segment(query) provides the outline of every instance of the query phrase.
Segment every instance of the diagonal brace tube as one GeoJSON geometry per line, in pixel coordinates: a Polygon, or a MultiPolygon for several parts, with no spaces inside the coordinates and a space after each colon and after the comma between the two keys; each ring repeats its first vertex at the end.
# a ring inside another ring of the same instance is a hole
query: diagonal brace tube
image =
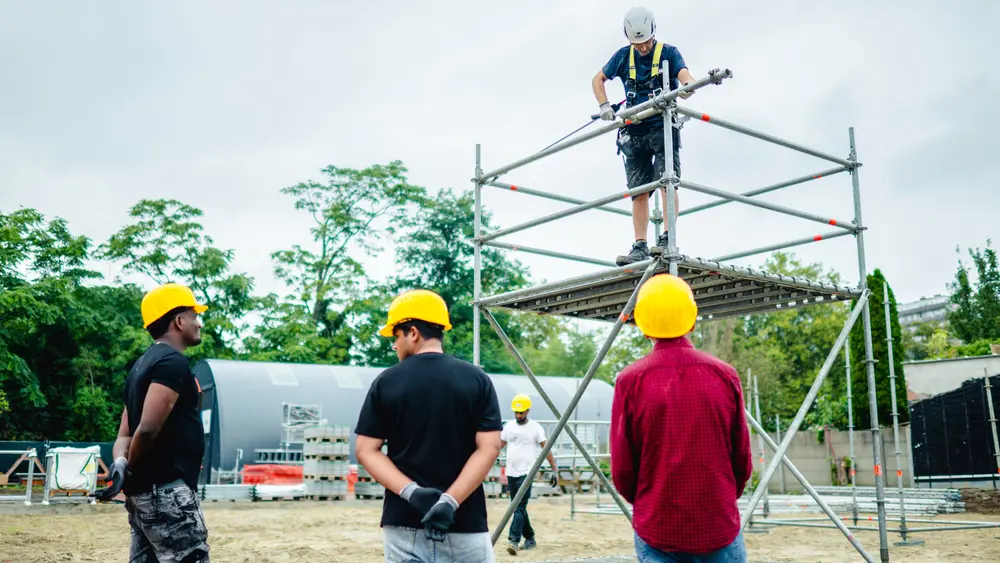
{"type": "MultiPolygon", "coordinates": [[[[584,200],[578,199],[544,191],[527,188],[523,186],[496,181],[485,183],[484,185],[508,190],[517,193],[521,193],[560,202],[578,205],[588,203],[584,200]]],[[[632,212],[626,210],[613,207],[601,206],[595,209],[608,212],[632,218],[632,212]]]]}
{"type": "MultiPolygon", "coordinates": [[[[493,328],[534,386],[554,416],[561,418],[561,414],[519,352],[500,326],[498,322],[490,311],[486,308],[484,315],[489,323],[493,328]]],[[[596,460],[589,453],[571,428],[567,427],[565,431],[585,459],[592,468],[603,486],[609,491],[616,503],[631,523],[632,519],[631,510],[612,485],[604,474],[596,460]]]]}
{"type": "Polygon", "coordinates": [[[679,184],[681,187],[702,193],[719,197],[778,212],[824,224],[832,225],[853,232],[858,229],[850,222],[821,216],[780,205],[762,201],[741,195],[681,180],[679,184]]]}
{"type": "MultiPolygon", "coordinates": [[[[782,182],[741,193],[742,196],[749,197],[760,195],[825,177],[849,170],[845,166],[840,166],[816,173],[802,176],[782,182]]],[[[678,214],[680,216],[686,215],[720,206],[731,202],[733,200],[718,200],[686,209],[678,214]]]]}
{"type": "MultiPolygon", "coordinates": [[[[784,465],[801,484],[809,495],[816,501],[818,505],[835,524],[868,563],[874,563],[874,559],[868,554],[834,511],[802,474],[785,455],[778,458],[784,465]]],[[[746,418],[757,433],[772,450],[777,451],[779,447],[755,419],[749,410],[745,410],[746,418]]]]}
{"type": "MultiPolygon", "coordinates": [[[[634,307],[640,287],[651,277],[658,264],[659,260],[651,260],[644,273],[618,318],[601,348],[589,368],[577,390],[557,424],[531,469],[525,477],[526,482],[532,481],[537,473],[542,463],[555,443],[594,375],[607,354],[634,307]]],[[[495,545],[500,535],[527,492],[527,487],[521,487],[492,534],[491,542],[495,545]]]]}
{"type": "Polygon", "coordinates": [[[629,190],[613,194],[542,217],[503,229],[479,237],[479,242],[485,242],[491,240],[572,215],[616,201],[636,195],[652,191],[661,186],[661,180],[657,180],[629,190]]]}
{"type": "Polygon", "coordinates": [[[774,456],[767,466],[750,500],[746,510],[742,515],[742,528],[746,527],[748,515],[752,514],[762,496],[794,437],[816,398],[822,385],[834,362],[837,358],[849,335],[851,330],[865,308],[872,292],[866,288],[862,293],[815,380],[792,422],[786,430],[786,434],[774,456]]]}
{"type": "Polygon", "coordinates": [[[522,251],[527,253],[593,264],[600,266],[617,267],[615,263],[609,261],[577,255],[552,251],[534,247],[491,241],[482,244],[485,246],[516,251],[522,251]]]}
{"type": "Polygon", "coordinates": [[[760,132],[704,113],[693,109],[678,106],[676,112],[705,122],[714,125],[740,133],[803,153],[847,167],[852,169],[860,165],[851,161],[799,145],[795,143],[781,139],[772,135],[760,132]]]}

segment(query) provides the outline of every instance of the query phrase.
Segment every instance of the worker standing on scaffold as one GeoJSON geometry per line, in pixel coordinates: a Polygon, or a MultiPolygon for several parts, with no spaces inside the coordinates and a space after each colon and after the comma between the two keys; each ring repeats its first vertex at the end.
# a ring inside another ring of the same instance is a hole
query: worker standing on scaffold
{"type": "Polygon", "coordinates": [[[615,380],[610,429],[611,470],[613,483],[624,499],[633,505],[634,542],[639,562],[665,562],[698,561],[702,563],[747,562],[738,502],[753,469],[741,382],[734,367],[694,348],[685,336],[694,328],[698,309],[691,289],[683,279],[666,273],[651,277],[639,290],[634,311],[635,323],[644,335],[654,341],[653,351],[624,369],[615,380]]]}
{"type": "Polygon", "coordinates": [[[387,321],[378,334],[392,339],[399,363],[383,371],[373,380],[361,409],[355,431],[357,460],[386,490],[380,525],[383,529],[385,561],[495,561],[495,556],[489,531],[483,482],[499,454],[502,423],[497,395],[491,380],[480,367],[443,353],[443,332],[452,329],[446,303],[437,293],[419,289],[400,294],[389,306],[387,321]],[[380,450],[387,441],[388,456],[380,450]]]}
{"type": "MultiPolygon", "coordinates": [[[[507,479],[509,497],[513,500],[521,488],[526,487],[526,492],[512,516],[508,534],[508,554],[517,555],[522,535],[525,541],[524,549],[532,549],[536,547],[535,530],[531,525],[527,510],[527,506],[530,499],[532,483],[525,479],[545,445],[546,437],[544,428],[536,421],[529,419],[531,400],[527,394],[518,394],[512,399],[511,408],[515,416],[515,424],[505,423],[501,435],[501,448],[507,447],[505,474],[507,479]]],[[[558,469],[551,449],[546,458],[554,471],[551,483],[554,488],[558,483],[558,469]]]]}
{"type": "MultiPolygon", "coordinates": [[[[627,12],[624,19],[624,34],[631,44],[616,51],[592,81],[593,92],[600,106],[600,118],[609,121],[615,120],[615,110],[608,100],[604,82],[618,77],[624,83],[627,108],[640,104],[665,91],[671,91],[695,81],[677,47],[655,40],[656,24],[652,11],[642,7],[634,7],[627,12]],[[669,87],[664,86],[664,76],[669,76],[669,87]]],[[[658,114],[619,130],[618,144],[619,152],[625,156],[624,166],[629,190],[656,181],[664,175],[666,166],[663,115],[658,114]]],[[[649,218],[649,192],[632,196],[632,209],[635,242],[627,255],[617,257],[616,264],[621,266],[649,259],[650,253],[647,238],[649,218]]],[[[680,136],[678,128],[672,127],[674,173],[680,178],[680,136]]],[[[666,193],[663,189],[663,233],[658,237],[656,246],[664,252],[667,248],[667,216],[666,193]]],[[[694,92],[685,92],[679,96],[687,100],[694,92]]],[[[679,210],[679,198],[675,196],[675,210],[679,210]]]]}

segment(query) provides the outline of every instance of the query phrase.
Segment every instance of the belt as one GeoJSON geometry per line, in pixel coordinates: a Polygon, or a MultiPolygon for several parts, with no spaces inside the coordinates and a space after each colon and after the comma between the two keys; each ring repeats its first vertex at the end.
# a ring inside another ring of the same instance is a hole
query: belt
{"type": "Polygon", "coordinates": [[[158,491],[163,491],[172,489],[180,487],[187,487],[187,484],[181,479],[177,479],[168,483],[157,484],[152,485],[151,492],[155,493],[158,491]]]}

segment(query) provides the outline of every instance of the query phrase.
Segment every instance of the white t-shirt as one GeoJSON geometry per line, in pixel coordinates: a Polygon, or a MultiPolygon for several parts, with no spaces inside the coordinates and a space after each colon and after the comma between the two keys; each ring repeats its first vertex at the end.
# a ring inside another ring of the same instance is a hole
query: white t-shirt
{"type": "Polygon", "coordinates": [[[530,470],[542,450],[541,442],[546,440],[544,429],[539,423],[529,419],[525,424],[518,424],[516,420],[509,421],[504,424],[501,434],[501,440],[506,441],[506,467],[505,472],[506,476],[518,477],[525,476],[530,470]]]}

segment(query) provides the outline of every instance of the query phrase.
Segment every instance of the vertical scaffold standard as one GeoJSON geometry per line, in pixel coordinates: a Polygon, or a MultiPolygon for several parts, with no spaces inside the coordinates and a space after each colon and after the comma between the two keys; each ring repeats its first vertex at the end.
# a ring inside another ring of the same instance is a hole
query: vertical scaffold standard
{"type": "MultiPolygon", "coordinates": [[[[699,307],[699,321],[813,305],[855,301],[849,317],[802,404],[778,444],[765,433],[749,408],[745,412],[747,420],[773,452],[742,516],[744,529],[780,463],[788,470],[867,562],[875,561],[836,514],[786,456],[786,452],[859,317],[864,325],[868,391],[870,405],[880,556],[882,563],[889,560],[887,539],[883,471],[874,375],[869,298],[859,182],[859,169],[853,127],[849,129],[849,151],[847,159],[834,156],[688,108],[677,106],[679,94],[719,84],[733,76],[731,70],[714,70],[700,80],[677,89],[659,93],[648,101],[618,112],[614,121],[505,166],[485,172],[482,167],[481,146],[477,144],[474,182],[474,361],[480,365],[481,315],[485,317],[542,396],[546,395],[522,356],[489,311],[494,308],[609,321],[614,323],[567,407],[561,414],[549,405],[560,418],[526,478],[532,481],[557,438],[564,430],[579,448],[581,440],[565,425],[625,323],[630,322],[639,286],[653,275],[666,271],[684,278],[692,287],[699,307]],[[587,202],[497,180],[515,169],[657,114],[664,115],[665,156],[673,160],[671,128],[689,120],[714,125],[834,163],[837,167],[742,193],[733,193],[679,179],[668,161],[662,179],[587,202]],[[498,242],[501,237],[592,209],[623,215],[631,215],[608,204],[635,195],[663,188],[666,192],[668,247],[642,262],[493,296],[482,295],[482,246],[487,246],[606,266],[607,261],[555,251],[498,242]],[[678,187],[710,195],[720,200],[685,210],[688,214],[735,202],[835,227],[830,231],[711,259],[689,257],[678,252],[674,197],[678,187]],[[860,281],[856,288],[773,274],[721,262],[847,235],[855,236],[860,281]],[[854,217],[848,221],[754,199],[759,195],[847,171],[851,177],[854,217]],[[482,231],[482,188],[493,187],[572,204],[568,209],[489,233],[482,231]]],[[[527,490],[519,491],[491,535],[494,545],[527,490]]],[[[624,514],[631,521],[631,509],[606,480],[601,479],[624,514]]],[[[585,456],[597,475],[604,477],[601,468],[592,457],[585,456]]]]}

